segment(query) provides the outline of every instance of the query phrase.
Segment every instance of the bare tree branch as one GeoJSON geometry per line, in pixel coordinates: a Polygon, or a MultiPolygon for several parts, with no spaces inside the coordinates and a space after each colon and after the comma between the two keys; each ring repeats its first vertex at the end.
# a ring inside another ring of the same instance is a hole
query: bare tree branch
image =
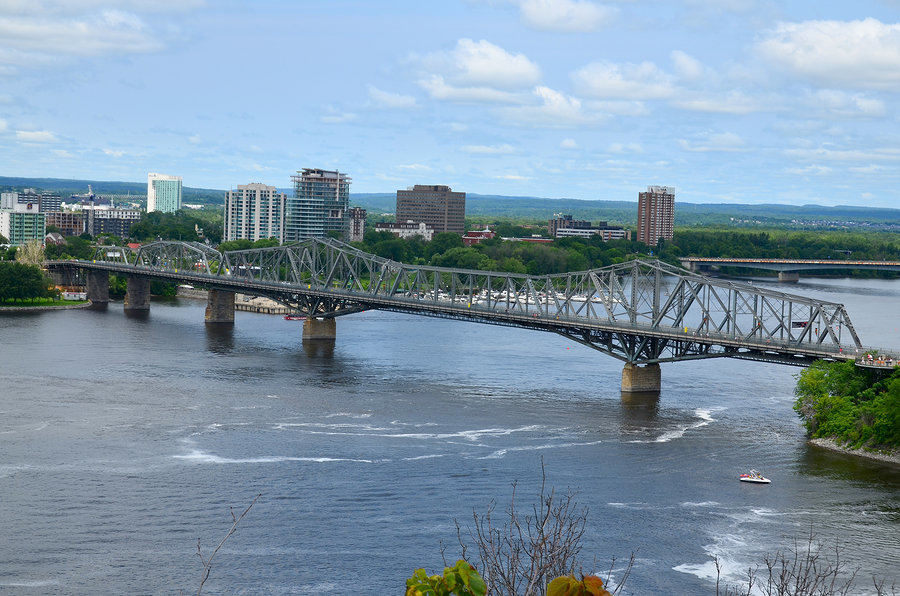
{"type": "Polygon", "coordinates": [[[250,510],[260,497],[261,493],[256,495],[244,511],[239,516],[235,516],[233,508],[229,508],[233,520],[232,524],[228,531],[206,560],[205,560],[201,549],[199,537],[197,544],[197,552],[203,564],[203,568],[202,577],[196,594],[200,596],[204,585],[210,575],[213,559],[229,537],[235,533],[238,525],[243,518],[250,510]]]}

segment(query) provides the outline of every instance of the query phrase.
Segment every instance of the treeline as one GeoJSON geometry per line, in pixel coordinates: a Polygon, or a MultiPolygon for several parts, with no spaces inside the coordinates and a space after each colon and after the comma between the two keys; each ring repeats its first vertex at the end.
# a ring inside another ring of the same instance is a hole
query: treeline
{"type": "MultiPolygon", "coordinates": [[[[366,232],[363,241],[354,245],[362,250],[405,263],[534,274],[548,274],[602,267],[623,262],[635,258],[658,258],[677,266],[681,256],[748,258],[803,258],[841,261],[849,258],[867,260],[900,260],[900,242],[881,234],[874,238],[859,234],[795,232],[744,232],[705,230],[677,230],[672,241],[662,241],[658,247],[651,247],[639,242],[622,240],[604,242],[598,235],[589,239],[561,238],[549,243],[534,243],[519,241],[502,241],[499,236],[466,248],[458,235],[446,233],[436,234],[431,242],[426,243],[420,238],[400,239],[387,232],[366,232]]],[[[897,275],[883,272],[868,272],[869,275],[897,275]]]]}
{"type": "Polygon", "coordinates": [[[887,376],[881,371],[857,367],[853,362],[829,362],[819,361],[800,373],[795,391],[797,397],[794,408],[803,420],[808,434],[812,438],[829,438],[852,448],[900,448],[900,369],[895,369],[887,376]]]}
{"type": "Polygon", "coordinates": [[[471,247],[465,247],[460,236],[452,233],[436,233],[430,243],[418,237],[403,239],[397,238],[388,232],[373,232],[366,232],[363,242],[353,243],[357,248],[390,259],[411,264],[535,274],[548,274],[587,269],[625,261],[647,253],[647,247],[640,243],[622,240],[605,243],[598,236],[589,240],[573,239],[559,239],[551,243],[533,243],[518,241],[504,241],[499,237],[483,241],[479,244],[471,247]]]}
{"type": "Polygon", "coordinates": [[[8,302],[33,301],[38,299],[59,298],[59,292],[54,288],[51,280],[36,266],[13,261],[2,261],[0,265],[0,302],[8,302]]]}
{"type": "Polygon", "coordinates": [[[149,212],[145,214],[142,220],[131,228],[129,237],[139,242],[147,242],[159,239],[168,240],[201,241],[207,237],[212,243],[219,243],[222,238],[223,215],[219,209],[205,210],[182,210],[175,213],[149,212]],[[203,237],[198,234],[198,229],[202,229],[203,237]]]}
{"type": "Polygon", "coordinates": [[[750,232],[715,230],[676,230],[673,241],[661,245],[661,254],[672,256],[719,257],[728,258],[790,258],[847,260],[900,260],[900,240],[896,235],[873,233],[868,234],[840,232],[750,232]]]}

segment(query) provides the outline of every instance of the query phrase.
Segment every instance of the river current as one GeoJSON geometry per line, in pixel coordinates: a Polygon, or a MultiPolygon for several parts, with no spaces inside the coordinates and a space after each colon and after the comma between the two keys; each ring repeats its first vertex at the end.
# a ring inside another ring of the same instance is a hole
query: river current
{"type": "MultiPolygon", "coordinates": [[[[230,527],[229,506],[240,512],[258,493],[262,495],[218,554],[205,589],[212,593],[333,594],[403,594],[405,580],[417,567],[440,571],[442,541],[450,560],[457,556],[455,519],[465,526],[496,499],[498,514],[505,509],[515,481],[521,506],[530,508],[540,485],[542,459],[550,486],[577,491],[577,502],[589,509],[582,562],[586,571],[621,573],[621,560],[637,556],[626,593],[714,594],[716,555],[727,580],[738,580],[747,567],[811,532],[829,545],[839,544],[843,560],[860,570],[860,590],[868,589],[873,574],[900,582],[900,468],[809,447],[792,406],[795,368],[727,359],[664,364],[660,400],[622,399],[619,361],[553,334],[372,311],[340,318],[334,350],[301,347],[301,324],[280,317],[238,312],[234,329],[206,328],[201,301],[154,302],[148,317],[128,317],[117,302],[104,311],[79,310],[0,316],[0,594],[176,593],[196,591],[201,573],[197,539],[208,554],[230,527]],[[774,480],[766,487],[737,482],[738,474],[755,467],[774,480]]],[[[900,281],[808,278],[788,287],[757,280],[755,284],[844,303],[864,344],[900,347],[900,281]]]]}

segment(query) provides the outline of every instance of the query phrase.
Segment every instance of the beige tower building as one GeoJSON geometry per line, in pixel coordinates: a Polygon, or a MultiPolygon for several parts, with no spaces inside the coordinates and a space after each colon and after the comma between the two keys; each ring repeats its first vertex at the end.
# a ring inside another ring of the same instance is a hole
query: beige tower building
{"type": "Polygon", "coordinates": [[[434,233],[445,232],[453,232],[461,235],[465,233],[465,192],[453,192],[450,187],[438,185],[416,185],[405,190],[398,190],[396,202],[396,222],[410,222],[423,223],[434,229],[434,233]]]}
{"type": "Polygon", "coordinates": [[[226,197],[224,229],[224,240],[230,241],[240,239],[256,241],[261,239],[276,238],[283,244],[286,201],[286,194],[277,192],[276,187],[258,183],[244,185],[238,185],[236,190],[229,191],[226,197]]]}
{"type": "Polygon", "coordinates": [[[675,188],[665,186],[648,186],[647,192],[639,192],[637,227],[637,240],[651,246],[656,246],[660,238],[669,240],[673,239],[674,221],[674,210],[675,188]]]}

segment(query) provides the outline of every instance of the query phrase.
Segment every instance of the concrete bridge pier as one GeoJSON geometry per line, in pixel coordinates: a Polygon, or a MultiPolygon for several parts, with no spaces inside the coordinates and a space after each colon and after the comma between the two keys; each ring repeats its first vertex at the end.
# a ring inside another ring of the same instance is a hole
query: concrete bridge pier
{"type": "Polygon", "coordinates": [[[86,275],[86,298],[95,304],[107,304],[109,301],[109,271],[95,270],[93,271],[88,271],[86,275]]]}
{"type": "Polygon", "coordinates": [[[626,363],[623,369],[621,388],[622,393],[659,393],[661,389],[661,373],[659,363],[654,363],[643,366],[640,366],[633,363],[626,363]]]}
{"type": "Polygon", "coordinates": [[[789,283],[798,282],[800,278],[799,272],[795,271],[780,271],[778,274],[778,282],[789,283]]]}
{"type": "Polygon", "coordinates": [[[336,318],[320,319],[309,317],[304,321],[302,338],[304,342],[311,340],[315,340],[336,341],[336,318]]]}
{"type": "Polygon", "coordinates": [[[217,323],[233,324],[235,315],[235,292],[219,290],[209,290],[207,304],[205,312],[205,323],[217,323]]]}
{"type": "Polygon", "coordinates": [[[127,279],[126,293],[124,301],[124,310],[150,310],[150,279],[145,277],[129,276],[127,279]]]}

